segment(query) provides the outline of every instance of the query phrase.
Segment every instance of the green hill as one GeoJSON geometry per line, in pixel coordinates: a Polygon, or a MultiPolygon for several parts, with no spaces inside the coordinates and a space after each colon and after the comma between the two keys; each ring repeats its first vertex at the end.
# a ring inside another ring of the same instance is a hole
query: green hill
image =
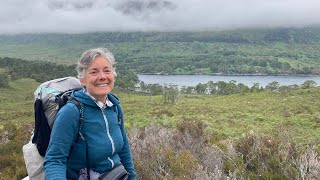
{"type": "Polygon", "coordinates": [[[115,55],[118,62],[117,67],[120,71],[130,69],[137,73],[156,73],[179,74],[246,74],[289,74],[293,75],[300,74],[320,74],[320,28],[312,27],[300,28],[262,29],[244,29],[228,31],[210,32],[105,32],[82,34],[34,34],[0,35],[0,57],[6,57],[55,62],[59,63],[74,64],[80,56],[83,51],[90,48],[103,46],[109,48],[115,55]]]}

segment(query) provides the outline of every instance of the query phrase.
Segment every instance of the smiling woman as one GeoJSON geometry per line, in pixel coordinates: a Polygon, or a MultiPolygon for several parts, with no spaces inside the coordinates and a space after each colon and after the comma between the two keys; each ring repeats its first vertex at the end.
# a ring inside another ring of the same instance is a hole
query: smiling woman
{"type": "Polygon", "coordinates": [[[131,152],[124,125],[119,99],[110,93],[114,86],[114,80],[116,75],[114,66],[115,62],[113,54],[105,48],[97,48],[85,51],[80,59],[77,67],[78,77],[81,83],[84,88],[73,92],[71,96],[80,103],[80,112],[74,103],[68,103],[59,110],[52,131],[49,145],[45,158],[44,166],[46,179],[88,179],[95,180],[104,178],[107,173],[120,170],[123,175],[132,180],[136,179],[136,175],[132,160],[131,152]],[[80,119],[82,123],[79,126],[80,119]]]}
{"type": "Polygon", "coordinates": [[[81,83],[91,95],[99,101],[103,103],[105,102],[106,98],[105,98],[108,93],[113,89],[114,85],[114,77],[113,68],[109,62],[104,59],[106,58],[101,57],[97,57],[91,64],[86,71],[84,76],[79,79],[81,83]]]}

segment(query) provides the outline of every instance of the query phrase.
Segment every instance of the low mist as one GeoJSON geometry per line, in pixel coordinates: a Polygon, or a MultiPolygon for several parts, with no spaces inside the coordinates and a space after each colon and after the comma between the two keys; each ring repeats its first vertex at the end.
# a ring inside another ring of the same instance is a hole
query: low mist
{"type": "Polygon", "coordinates": [[[320,1],[314,0],[306,0],[304,1],[292,0],[200,0],[99,0],[12,0],[0,2],[0,33],[32,33],[47,32],[70,33],[78,33],[104,31],[192,31],[219,30],[240,28],[273,27],[296,27],[320,25],[320,12],[317,7],[320,7],[320,1]]]}

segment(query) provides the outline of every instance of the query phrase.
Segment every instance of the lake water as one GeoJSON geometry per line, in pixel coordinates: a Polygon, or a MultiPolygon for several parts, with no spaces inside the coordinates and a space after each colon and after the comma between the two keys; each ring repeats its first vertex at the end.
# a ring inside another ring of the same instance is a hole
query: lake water
{"type": "Polygon", "coordinates": [[[248,86],[248,87],[252,87],[254,83],[259,83],[263,87],[276,80],[280,85],[293,85],[295,84],[300,85],[307,80],[311,80],[315,81],[320,86],[320,76],[224,76],[196,75],[146,75],[138,74],[139,80],[140,80],[147,84],[153,84],[157,83],[161,85],[167,84],[171,84],[178,85],[178,87],[187,86],[195,86],[200,83],[204,84],[210,81],[216,82],[219,81],[223,81],[228,82],[232,80],[235,80],[237,84],[242,83],[248,86]]]}

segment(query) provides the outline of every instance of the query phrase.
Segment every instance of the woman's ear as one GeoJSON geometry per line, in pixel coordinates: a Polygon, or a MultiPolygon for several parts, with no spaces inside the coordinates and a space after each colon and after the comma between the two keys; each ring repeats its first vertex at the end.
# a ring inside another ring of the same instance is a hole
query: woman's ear
{"type": "Polygon", "coordinates": [[[82,86],[85,87],[86,83],[85,79],[83,77],[79,79],[82,86]]]}

